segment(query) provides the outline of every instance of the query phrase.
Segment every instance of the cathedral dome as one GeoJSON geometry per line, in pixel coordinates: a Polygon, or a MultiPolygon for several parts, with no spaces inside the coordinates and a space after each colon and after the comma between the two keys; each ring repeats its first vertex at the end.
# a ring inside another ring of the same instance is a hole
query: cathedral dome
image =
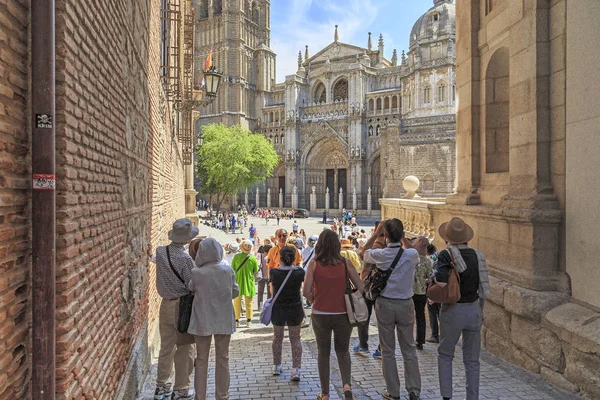
{"type": "Polygon", "coordinates": [[[434,6],[418,19],[411,30],[410,43],[410,50],[412,50],[415,46],[443,39],[450,37],[454,38],[455,34],[455,6],[452,0],[434,0],[434,6]]]}

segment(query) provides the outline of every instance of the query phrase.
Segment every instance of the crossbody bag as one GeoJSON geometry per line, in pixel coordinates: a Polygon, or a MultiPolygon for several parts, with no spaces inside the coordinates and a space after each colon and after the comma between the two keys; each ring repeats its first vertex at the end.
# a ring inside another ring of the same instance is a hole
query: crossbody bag
{"type": "Polygon", "coordinates": [[[184,295],[179,298],[179,312],[177,328],[180,333],[187,333],[188,328],[190,323],[191,316],[194,297],[194,294],[188,290],[187,286],[184,280],[174,267],[171,261],[170,253],[168,245],[166,247],[166,251],[168,260],[170,267],[174,273],[181,282],[188,293],[184,295]]]}

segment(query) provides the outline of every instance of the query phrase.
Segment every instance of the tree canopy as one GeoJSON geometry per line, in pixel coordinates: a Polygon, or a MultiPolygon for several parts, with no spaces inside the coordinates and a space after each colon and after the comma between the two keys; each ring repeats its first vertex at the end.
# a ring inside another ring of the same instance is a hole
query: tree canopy
{"type": "Polygon", "coordinates": [[[226,197],[260,182],[272,175],[273,171],[279,160],[278,156],[271,142],[259,134],[255,134],[239,125],[228,127],[222,124],[211,124],[202,127],[203,145],[197,148],[196,155],[196,173],[201,182],[200,190],[205,194],[214,196],[213,201],[213,208],[219,210],[221,204],[226,197]]]}

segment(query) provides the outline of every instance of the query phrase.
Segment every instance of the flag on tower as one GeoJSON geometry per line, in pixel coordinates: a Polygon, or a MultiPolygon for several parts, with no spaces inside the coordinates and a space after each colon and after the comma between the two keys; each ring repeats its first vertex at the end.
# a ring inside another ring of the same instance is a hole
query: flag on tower
{"type": "Polygon", "coordinates": [[[208,71],[212,66],[212,56],[213,48],[211,47],[207,56],[204,67],[204,71],[208,71]]]}

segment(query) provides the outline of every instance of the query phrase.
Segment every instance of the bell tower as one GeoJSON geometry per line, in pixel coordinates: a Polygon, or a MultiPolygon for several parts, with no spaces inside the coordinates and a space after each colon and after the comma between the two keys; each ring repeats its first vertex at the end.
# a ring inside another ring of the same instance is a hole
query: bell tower
{"type": "Polygon", "coordinates": [[[257,127],[264,101],[264,92],[270,90],[275,77],[275,54],[270,48],[270,0],[193,0],[195,15],[195,49],[197,76],[200,76],[207,54],[213,49],[212,63],[223,76],[218,95],[214,103],[203,109],[196,128],[209,123],[223,123],[227,125],[239,124],[252,130],[257,127]]]}

